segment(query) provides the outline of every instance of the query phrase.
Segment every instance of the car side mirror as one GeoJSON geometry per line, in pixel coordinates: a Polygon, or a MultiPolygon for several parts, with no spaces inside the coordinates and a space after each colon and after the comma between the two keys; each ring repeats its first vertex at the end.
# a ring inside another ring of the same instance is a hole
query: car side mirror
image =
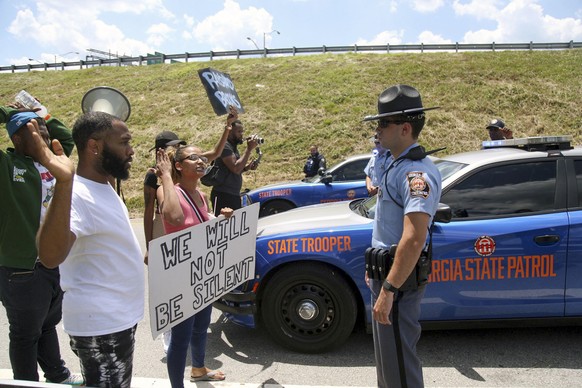
{"type": "Polygon", "coordinates": [[[330,174],[326,174],[324,175],[323,175],[320,181],[321,182],[327,184],[332,182],[333,180],[333,176],[330,174]]]}
{"type": "Polygon", "coordinates": [[[323,176],[325,175],[326,171],[327,170],[323,167],[320,167],[318,170],[318,175],[323,176]]]}
{"type": "Polygon", "coordinates": [[[450,206],[439,202],[438,206],[434,219],[435,222],[449,223],[451,221],[452,217],[452,212],[450,206]]]}

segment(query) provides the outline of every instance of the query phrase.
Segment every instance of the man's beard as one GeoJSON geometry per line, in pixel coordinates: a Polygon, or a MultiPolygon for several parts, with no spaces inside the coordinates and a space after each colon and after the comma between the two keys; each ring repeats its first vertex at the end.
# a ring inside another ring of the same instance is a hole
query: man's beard
{"type": "Polygon", "coordinates": [[[101,163],[103,170],[112,176],[117,179],[125,180],[129,178],[129,169],[126,164],[130,161],[130,158],[124,160],[113,153],[109,149],[105,144],[101,157],[101,163]]]}
{"type": "Polygon", "coordinates": [[[243,140],[242,135],[240,138],[233,134],[228,140],[230,142],[235,145],[239,145],[244,143],[244,138],[243,140]]]}

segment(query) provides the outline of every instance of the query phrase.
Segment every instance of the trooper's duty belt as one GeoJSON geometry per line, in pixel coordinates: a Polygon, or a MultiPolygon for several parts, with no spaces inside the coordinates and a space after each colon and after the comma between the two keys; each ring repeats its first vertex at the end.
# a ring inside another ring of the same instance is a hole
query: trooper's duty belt
{"type": "MultiPolygon", "coordinates": [[[[386,278],[392,266],[396,252],[397,244],[392,244],[389,249],[377,248],[367,248],[365,252],[365,266],[369,278],[378,281],[383,282],[386,278]]],[[[415,290],[428,283],[428,276],[431,271],[431,258],[428,250],[424,249],[421,253],[416,265],[411,274],[398,290],[403,291],[415,290]]]]}

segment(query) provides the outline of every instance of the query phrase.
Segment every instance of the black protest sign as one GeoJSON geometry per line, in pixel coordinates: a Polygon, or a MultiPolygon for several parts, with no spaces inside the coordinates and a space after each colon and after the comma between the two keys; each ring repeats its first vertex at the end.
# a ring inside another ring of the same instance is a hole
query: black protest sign
{"type": "Polygon", "coordinates": [[[214,111],[218,115],[223,115],[229,113],[228,107],[231,105],[235,107],[239,113],[244,113],[243,106],[235,89],[234,84],[228,74],[209,68],[205,68],[198,71],[201,80],[204,86],[214,111]]]}

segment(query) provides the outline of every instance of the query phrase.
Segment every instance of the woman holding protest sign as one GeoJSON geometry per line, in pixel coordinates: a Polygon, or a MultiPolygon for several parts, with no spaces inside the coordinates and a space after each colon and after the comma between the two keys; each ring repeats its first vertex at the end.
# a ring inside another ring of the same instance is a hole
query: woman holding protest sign
{"type": "MultiPolygon", "coordinates": [[[[159,207],[156,201],[156,195],[158,184],[159,173],[155,167],[150,167],[146,173],[144,181],[144,208],[143,219],[146,247],[148,247],[150,241],[160,236],[162,232],[162,226],[161,221],[158,217],[159,213],[159,207]]],[[[233,121],[238,120],[238,112],[236,108],[231,105],[229,111],[223,133],[214,148],[210,151],[204,152],[203,156],[207,157],[209,161],[213,161],[221,155],[231,131],[233,121]]],[[[168,131],[163,131],[156,136],[155,141],[155,146],[148,151],[157,150],[161,148],[174,147],[187,144],[185,140],[180,140],[178,136],[174,132],[168,131]]],[[[147,250],[144,259],[146,265],[149,257],[147,250]]]]}
{"type": "MultiPolygon", "coordinates": [[[[157,191],[157,198],[160,208],[165,233],[172,233],[208,221],[215,216],[208,212],[209,208],[206,195],[198,189],[198,181],[205,173],[207,167],[208,159],[198,147],[188,145],[176,148],[159,149],[156,154],[157,168],[160,174],[162,184],[157,191]]],[[[167,368],[172,387],[183,387],[184,375],[188,347],[190,344],[192,362],[191,381],[220,381],[225,379],[225,373],[207,368],[204,362],[208,327],[211,320],[212,304],[203,309],[172,328],[171,340],[167,355],[167,368]]],[[[220,213],[228,218],[232,215],[233,210],[229,208],[223,208],[220,213]]]]}
{"type": "MultiPolygon", "coordinates": [[[[147,266],[149,253],[147,249],[149,246],[150,241],[164,234],[163,225],[157,200],[157,194],[159,175],[159,171],[154,167],[150,167],[146,173],[143,186],[144,204],[143,222],[146,247],[146,252],[144,258],[144,262],[147,266]]],[[[204,153],[203,156],[207,157],[209,161],[216,159],[222,152],[232,128],[232,122],[238,119],[238,111],[232,104],[229,108],[229,112],[222,135],[213,149],[204,153]]],[[[186,141],[180,139],[174,132],[168,131],[163,131],[156,136],[155,141],[155,145],[149,151],[170,147],[176,147],[182,145],[187,145],[186,141]]],[[[163,348],[167,354],[171,336],[171,331],[163,332],[163,348]]]]}

